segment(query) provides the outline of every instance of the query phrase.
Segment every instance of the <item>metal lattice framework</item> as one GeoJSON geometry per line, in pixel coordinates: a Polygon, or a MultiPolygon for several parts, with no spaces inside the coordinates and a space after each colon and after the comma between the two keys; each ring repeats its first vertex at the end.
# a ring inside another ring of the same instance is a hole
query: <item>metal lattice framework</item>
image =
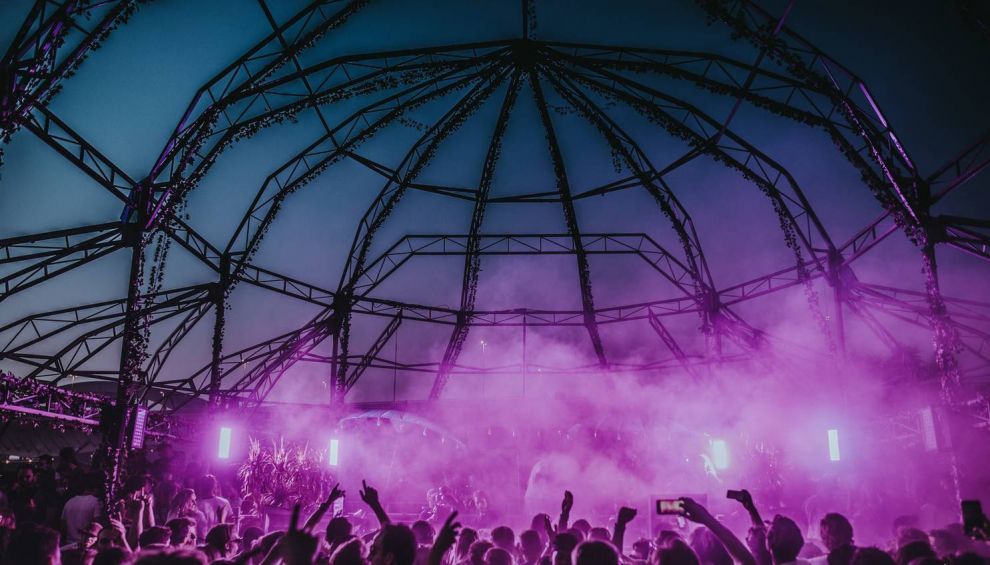
{"type": "Polygon", "coordinates": [[[937,214],[938,201],[978,176],[990,163],[990,132],[933,173],[920,172],[863,80],[784,25],[748,0],[705,0],[700,7],[757,50],[755,63],[709,53],[544,41],[531,37],[532,8],[524,1],[521,38],[332,57],[304,67],[299,56],[341,27],[368,1],[316,0],[280,24],[261,1],[272,32],[198,89],[156,160],[141,178],[130,176],[53,112],[48,102],[92,50],[137,10],[136,0],[38,0],[4,57],[0,125],[4,139],[23,129],[36,137],[121,202],[121,220],[0,240],[0,301],[116,252],[131,254],[127,297],[36,314],[1,324],[0,358],[20,368],[22,377],[58,384],[76,377],[118,382],[120,407],[142,402],[167,413],[201,397],[215,406],[257,406],[296,362],[326,363],[335,401],[340,403],[370,367],[435,375],[429,398],[439,398],[452,375],[470,373],[652,371],[677,370],[702,379],[706,365],[743,360],[775,339],[744,321],[735,305],[804,284],[809,290],[811,311],[823,327],[823,354],[843,355],[845,315],[852,314],[890,348],[898,348],[898,337],[884,325],[893,320],[932,329],[944,388],[949,391],[965,372],[982,376],[990,364],[990,304],[942,297],[935,265],[936,247],[951,247],[990,261],[990,220],[937,214]],[[382,178],[382,187],[358,222],[337,288],[326,288],[258,265],[256,254],[286,199],[335,165],[347,160],[382,178]],[[734,171],[759,191],[776,213],[793,263],[753,280],[722,286],[712,276],[696,226],[671,179],[674,172],[701,158],[713,159],[734,171]],[[731,128],[741,105],[750,105],[825,132],[885,211],[845,242],[834,240],[792,173],[731,128]],[[211,242],[184,220],[185,203],[226,148],[304,112],[315,109],[321,125],[317,138],[261,181],[246,212],[227,242],[211,242]],[[582,308],[482,310],[475,307],[483,255],[565,255],[574,257],[582,308]],[[589,366],[537,367],[531,364],[480,368],[458,362],[472,327],[577,326],[585,331],[595,362],[589,366]],[[224,347],[224,320],[230,294],[241,282],[318,306],[321,311],[300,328],[234,352],[224,347]],[[553,170],[553,187],[512,195],[494,195],[492,189],[510,119],[522,96],[533,98],[553,170]],[[646,191],[680,245],[668,250],[647,233],[584,233],[574,205],[588,198],[632,190],[646,191]],[[377,256],[372,244],[402,197],[411,190],[464,201],[473,206],[468,234],[405,235],[377,256]],[[445,142],[485,103],[500,107],[475,186],[440,186],[420,179],[445,142]],[[460,299],[456,307],[409,303],[377,294],[383,281],[424,255],[463,257],[460,299]],[[624,254],[643,261],[677,296],[604,308],[597,303],[588,257],[624,254]],[[609,148],[621,178],[580,190],[571,182],[552,114],[561,106],[593,129],[609,148]],[[863,282],[853,274],[853,263],[899,232],[915,244],[926,266],[927,284],[921,293],[863,282]],[[483,233],[484,219],[492,205],[532,203],[559,205],[566,233],[483,233]],[[393,167],[361,153],[362,144],[409,119],[410,112],[430,104],[447,104],[434,123],[418,124],[419,137],[393,167]],[[382,354],[400,327],[435,323],[450,328],[442,356],[430,363],[402,362],[382,354]],[[600,335],[604,325],[636,323],[656,334],[665,358],[633,365],[611,356],[600,335]],[[213,324],[212,355],[196,373],[178,378],[164,370],[172,352],[200,324],[213,324]],[[641,138],[612,116],[617,107],[691,147],[670,162],[654,163],[641,138]],[[212,283],[181,288],[161,288],[169,247],[173,243],[216,275],[212,283]],[[660,76],[733,101],[732,112],[721,118],[655,85],[660,76]],[[666,322],[671,316],[698,316],[709,351],[690,354],[666,322]],[[384,327],[365,352],[353,353],[351,324],[369,317],[385,318],[384,327]],[[119,367],[94,368],[89,361],[119,339],[122,351],[119,367]],[[822,278],[834,292],[834,312],[823,315],[810,285],[822,278]],[[331,120],[323,110],[345,104],[356,110],[331,120]],[[166,334],[148,338],[166,320],[177,321],[166,334]],[[332,355],[317,354],[316,347],[330,339],[332,355]],[[959,365],[958,355],[977,360],[970,368],[959,365]]]}

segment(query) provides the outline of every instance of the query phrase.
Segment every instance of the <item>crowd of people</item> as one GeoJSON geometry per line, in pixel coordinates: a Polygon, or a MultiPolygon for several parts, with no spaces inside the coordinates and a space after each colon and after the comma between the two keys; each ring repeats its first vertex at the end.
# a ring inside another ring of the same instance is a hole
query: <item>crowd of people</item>
{"type": "Polygon", "coordinates": [[[191,464],[178,474],[167,447],[154,464],[134,470],[125,478],[116,505],[103,507],[103,473],[82,466],[71,448],[18,469],[15,476],[0,488],[0,565],[180,565],[263,564],[524,565],[568,565],[656,563],[662,565],[896,565],[975,565],[989,562],[990,546],[986,542],[986,524],[965,536],[962,524],[951,524],[942,529],[923,531],[907,520],[895,522],[889,545],[857,546],[854,527],[841,513],[827,513],[819,524],[817,540],[807,540],[799,524],[782,514],[765,521],[747,490],[735,495],[750,525],[742,539],[699,502],[687,497],[677,500],[676,515],[687,527],[666,527],[663,519],[649,537],[626,538],[639,511],[621,506],[605,524],[595,525],[585,519],[570,520],[575,498],[565,491],[557,518],[538,513],[518,535],[510,526],[482,527],[459,523],[457,509],[429,513],[407,525],[391,519],[376,489],[363,482],[359,495],[370,521],[338,512],[344,493],[338,486],[305,518],[297,504],[285,529],[272,529],[267,516],[249,496],[242,498],[236,484],[203,472],[191,464]]]}

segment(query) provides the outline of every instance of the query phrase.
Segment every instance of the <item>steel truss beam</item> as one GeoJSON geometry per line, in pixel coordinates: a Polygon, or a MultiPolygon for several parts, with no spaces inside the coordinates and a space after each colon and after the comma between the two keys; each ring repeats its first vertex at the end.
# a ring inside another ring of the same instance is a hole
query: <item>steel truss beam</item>
{"type": "MultiPolygon", "coordinates": [[[[505,51],[505,41],[454,46],[449,49],[442,47],[388,52],[339,58],[265,84],[231,95],[198,120],[197,130],[173,149],[170,161],[176,163],[169,176],[168,185],[153,205],[152,222],[155,226],[161,222],[164,207],[178,204],[206,173],[221,153],[231,144],[275,123],[280,122],[311,106],[341,101],[358,95],[386,91],[397,86],[428,83],[436,73],[477,66],[505,51]],[[217,129],[212,122],[221,114],[227,114],[229,123],[217,129]],[[313,80],[312,93],[308,93],[303,77],[318,78],[313,80]],[[279,105],[271,103],[272,99],[288,100],[285,104],[279,105]],[[296,84],[297,92],[290,91],[291,84],[296,84]]],[[[156,167],[148,178],[158,178],[161,169],[156,167]]]]}
{"type": "Polygon", "coordinates": [[[648,318],[651,327],[681,366],[693,379],[698,380],[700,376],[697,371],[691,360],[683,351],[672,334],[667,329],[659,318],[655,315],[651,314],[648,318]]]}
{"type": "Polygon", "coordinates": [[[37,0],[32,8],[0,63],[0,140],[7,142],[31,110],[38,105],[46,104],[60,88],[59,83],[76,70],[89,53],[96,49],[116,27],[127,21],[140,4],[137,0],[71,1],[37,0]]]}
{"type": "MultiPolygon", "coordinates": [[[[35,367],[25,378],[49,381],[55,384],[72,375],[87,362],[123,335],[123,330],[128,318],[128,300],[122,300],[98,304],[83,315],[77,309],[65,310],[20,321],[6,326],[1,331],[12,330],[13,336],[2,354],[5,359],[35,367]],[[85,323],[104,322],[76,337],[54,354],[38,354],[28,352],[29,348],[65,331],[85,323]],[[36,336],[24,340],[12,348],[8,345],[24,334],[30,329],[36,336]],[[45,332],[40,331],[39,325],[42,321],[54,327],[45,332]]],[[[205,300],[209,291],[208,287],[199,285],[146,297],[146,304],[142,308],[141,315],[155,316],[151,323],[158,323],[197,306],[205,300]]]]}
{"type": "MultiPolygon", "coordinates": [[[[200,89],[149,174],[155,182],[136,183],[46,109],[43,99],[62,76],[54,72],[16,106],[23,124],[125,204],[125,220],[135,208],[138,190],[146,190],[153,206],[146,226],[158,228],[220,274],[223,295],[240,280],[326,307],[307,325],[251,354],[252,372],[222,394],[260,402],[293,362],[319,360],[310,348],[333,334],[351,312],[391,317],[386,330],[402,320],[444,323],[454,326],[443,361],[426,369],[441,374],[459,371],[451,344],[472,325],[582,325],[586,327],[644,318],[652,323],[663,315],[707,311],[697,289],[714,289],[699,249],[685,248],[687,267],[660,249],[657,269],[687,297],[596,310],[589,300],[591,283],[582,278],[582,311],[474,311],[471,264],[488,251],[486,238],[503,238],[507,246],[521,244],[521,237],[537,238],[538,252],[554,237],[569,240],[567,252],[580,257],[597,252],[591,235],[578,233],[576,219],[566,236],[485,236],[479,234],[485,203],[554,201],[566,204],[581,198],[644,185],[677,203],[662,177],[670,168],[656,172],[628,134],[610,125],[633,176],[580,192],[540,192],[497,199],[488,198],[484,173],[477,189],[416,184],[414,170],[424,167],[434,140],[420,140],[428,149],[394,170],[356,153],[359,143],[415,106],[465,86],[486,84],[521,63],[518,44],[505,41],[343,57],[302,69],[295,56],[326,32],[340,25],[364,3],[351,1],[335,12],[326,6],[343,2],[313,2],[200,89]],[[340,159],[351,158],[389,180],[359,229],[344,275],[337,293],[254,266],[248,262],[285,197],[340,159]],[[269,177],[223,253],[169,212],[170,206],[182,200],[229,144],[301,111],[370,91],[385,97],[333,128],[324,122],[327,135],[269,177]],[[407,252],[397,244],[376,261],[364,266],[371,239],[403,192],[410,188],[474,201],[482,214],[467,236],[436,236],[433,243],[407,238],[406,243],[424,247],[407,252]],[[460,309],[438,308],[369,297],[368,293],[412,256],[429,254],[436,243],[458,247],[466,259],[460,309]]],[[[646,116],[661,107],[672,128],[692,134],[696,146],[683,162],[704,151],[722,159],[745,155],[732,164],[768,192],[778,211],[785,211],[804,250],[818,268],[806,273],[800,265],[712,293],[711,300],[724,308],[718,324],[734,323],[732,335],[741,343],[757,344],[763,337],[724,307],[822,276],[837,263],[842,268],[894,232],[902,215],[921,222],[931,204],[987,167],[987,137],[923,182],[862,81],[787,29],[779,41],[759,31],[772,18],[743,0],[730,9],[716,2],[716,13],[769,52],[771,61],[788,69],[780,72],[711,55],[530,41],[525,48],[539,52],[543,76],[563,95],[597,111],[586,90],[607,98],[623,99],[646,116]],[[725,126],[677,100],[663,99],[621,73],[645,71],[664,73],[825,128],[858,167],[871,166],[873,177],[884,178],[903,209],[888,211],[841,246],[835,247],[788,172],[726,131],[725,126]]],[[[95,231],[0,241],[0,264],[34,261],[19,272],[25,279],[3,279],[8,291],[35,285],[112,250],[120,224],[106,224],[106,232],[95,231]],[[31,246],[50,236],[52,246],[31,246]]],[[[25,340],[34,345],[65,330],[43,335],[40,317],[1,327],[13,333],[14,354],[41,371],[50,366],[95,378],[110,378],[113,372],[85,371],[73,356],[85,350],[89,359],[118,335],[110,322],[80,338],[76,354],[63,350],[57,359],[26,352],[25,340]],[[21,339],[34,331],[37,339],[21,339]]],[[[187,314],[149,360],[141,385],[194,396],[202,393],[202,373],[181,381],[160,382],[156,380],[170,353],[215,303],[199,296],[155,310],[159,297],[141,315],[157,312],[161,319],[187,314]]],[[[345,393],[367,367],[416,367],[378,359],[375,349],[362,356],[348,356],[346,335],[343,354],[324,359],[345,369],[336,375],[345,393]],[[351,359],[359,360],[353,374],[345,373],[351,359]]],[[[986,257],[987,237],[962,219],[942,217],[942,240],[986,257]]],[[[916,302],[885,295],[887,310],[917,320],[925,318],[916,302]]],[[[881,299],[857,285],[850,307],[864,312],[881,299]]],[[[90,316],[92,322],[114,320],[87,306],[52,318],[90,316]]],[[[87,36],[115,21],[109,14],[130,2],[105,2],[106,17],[87,36]]],[[[229,373],[230,357],[217,350],[220,374],[229,373]]],[[[686,212],[673,222],[678,229],[691,224],[686,212]]],[[[600,111],[589,114],[608,126],[608,117],[600,111]]],[[[79,59],[96,43],[80,44],[79,59]]],[[[464,100],[450,111],[466,114],[464,100]]],[[[966,338],[968,328],[953,321],[966,338]]],[[[957,303],[947,299],[956,317],[957,303]]]]}
{"type": "MultiPolygon", "coordinates": [[[[502,141],[515,103],[520,89],[520,77],[517,72],[512,78],[501,107],[489,144],[481,174],[467,239],[464,246],[465,253],[460,302],[461,315],[451,333],[433,385],[430,394],[431,399],[438,399],[460,354],[469,331],[468,320],[466,312],[474,312],[481,265],[480,254],[482,246],[480,234],[489,200],[497,163],[502,151],[502,141]]],[[[368,267],[372,267],[385,264],[376,260],[368,267]]]]}
{"type": "Polygon", "coordinates": [[[0,276],[0,302],[16,293],[88,263],[119,249],[123,246],[119,223],[110,223],[0,240],[0,265],[15,265],[21,263],[30,263],[14,271],[0,276]]]}
{"type": "Polygon", "coordinates": [[[608,365],[594,313],[595,308],[591,280],[590,269],[584,248],[571,194],[571,190],[564,161],[539,78],[534,69],[530,68],[528,72],[529,84],[534,96],[548,145],[554,172],[556,188],[559,193],[565,220],[575,253],[582,304],[584,323],[600,366],[604,370],[608,365]]]}
{"type": "Polygon", "coordinates": [[[768,50],[769,59],[788,68],[790,72],[832,91],[842,97],[842,110],[846,112],[852,126],[861,134],[871,156],[882,177],[886,179],[907,214],[918,225],[922,214],[916,208],[924,205],[924,187],[919,178],[913,162],[876,102],[866,84],[856,75],[787,27],[783,27],[771,38],[767,30],[775,28],[776,20],[770,14],[749,0],[716,0],[712,2],[701,2],[702,7],[712,16],[727,23],[737,35],[768,50]]]}
{"type": "Polygon", "coordinates": [[[509,73],[505,67],[499,67],[496,71],[482,80],[432,125],[407,153],[398,167],[396,177],[388,181],[373,201],[359,222],[338,287],[339,306],[337,310],[340,346],[344,361],[337,370],[337,382],[333,388],[342,403],[343,389],[342,382],[346,380],[348,345],[349,347],[351,306],[355,286],[365,268],[373,239],[379,229],[383,226],[406,191],[406,183],[416,178],[435,155],[443,141],[461,127],[465,122],[500,86],[506,79],[509,73]]]}

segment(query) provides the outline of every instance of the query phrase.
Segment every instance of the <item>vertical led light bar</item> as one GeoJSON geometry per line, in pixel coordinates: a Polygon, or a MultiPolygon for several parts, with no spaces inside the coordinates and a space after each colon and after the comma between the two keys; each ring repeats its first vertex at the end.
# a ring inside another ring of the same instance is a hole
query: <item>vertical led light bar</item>
{"type": "Polygon", "coordinates": [[[827,433],[828,438],[829,456],[830,461],[839,461],[840,457],[838,431],[837,429],[829,429],[827,433]]]}
{"type": "Polygon", "coordinates": [[[717,470],[723,470],[728,468],[729,464],[729,454],[726,441],[721,439],[716,439],[711,441],[712,463],[717,470]]]}
{"type": "Polygon", "coordinates": [[[331,439],[329,443],[328,460],[328,464],[331,466],[338,466],[339,439],[331,439]]]}
{"type": "Polygon", "coordinates": [[[134,425],[131,438],[130,449],[141,449],[143,446],[145,438],[148,409],[143,407],[138,407],[135,412],[134,419],[134,425]]]}
{"type": "Polygon", "coordinates": [[[221,427],[219,433],[219,438],[218,457],[221,459],[230,459],[230,452],[232,432],[231,428],[227,427],[221,427]]]}

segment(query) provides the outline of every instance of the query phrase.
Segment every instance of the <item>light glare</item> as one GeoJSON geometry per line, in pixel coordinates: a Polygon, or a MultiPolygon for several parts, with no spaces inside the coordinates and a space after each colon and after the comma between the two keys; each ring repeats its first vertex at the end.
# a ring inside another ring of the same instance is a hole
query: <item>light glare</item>
{"type": "Polygon", "coordinates": [[[339,439],[331,439],[329,444],[328,461],[329,466],[338,466],[338,461],[339,439]]]}
{"type": "Polygon", "coordinates": [[[220,427],[219,440],[218,457],[221,459],[230,459],[230,452],[232,432],[231,428],[227,427],[220,427]]]}
{"type": "Polygon", "coordinates": [[[716,439],[711,441],[712,463],[717,470],[723,470],[728,468],[729,464],[729,455],[726,441],[721,439],[716,439]]]}
{"type": "Polygon", "coordinates": [[[839,461],[840,457],[838,431],[837,429],[829,429],[827,433],[828,434],[829,456],[830,461],[839,461]]]}

